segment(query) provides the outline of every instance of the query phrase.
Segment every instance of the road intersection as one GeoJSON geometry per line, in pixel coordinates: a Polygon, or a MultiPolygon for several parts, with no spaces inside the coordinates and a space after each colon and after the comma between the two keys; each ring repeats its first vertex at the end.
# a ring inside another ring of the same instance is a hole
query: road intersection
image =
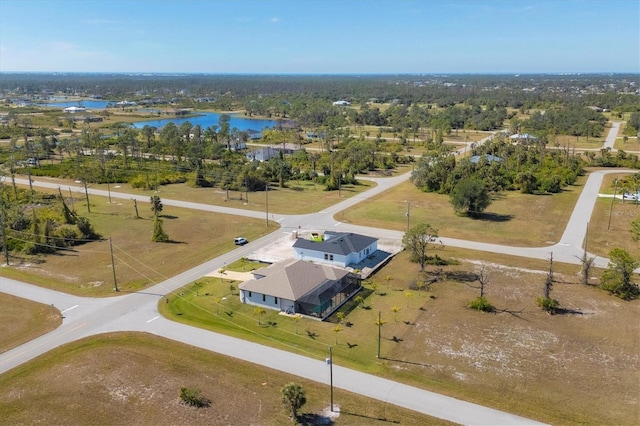
{"type": "MultiPolygon", "coordinates": [[[[327,384],[329,379],[324,360],[313,359],[170,321],[158,315],[157,304],[164,296],[249,253],[282,238],[282,233],[297,229],[336,229],[361,233],[384,239],[401,240],[404,232],[348,224],[335,220],[334,215],[341,211],[407,180],[409,173],[389,178],[373,178],[377,186],[314,214],[298,215],[271,214],[269,219],[279,223],[281,232],[274,232],[139,292],[103,299],[78,297],[0,277],[0,291],[30,300],[54,306],[64,315],[62,326],[53,331],[0,355],[0,374],[64,344],[101,333],[123,331],[140,331],[154,334],[327,384]]],[[[534,421],[349,369],[334,366],[334,386],[353,392],[450,421],[463,424],[537,424],[534,421]]],[[[589,176],[560,241],[554,245],[536,248],[507,246],[442,237],[444,245],[547,260],[551,254],[556,261],[578,264],[583,253],[583,242],[586,235],[586,227],[594,207],[603,178],[606,173],[622,173],[618,170],[593,172],[589,176]]],[[[165,205],[265,219],[265,213],[175,200],[163,199],[165,205]]],[[[110,197],[146,201],[148,197],[110,191],[110,197]]],[[[32,185],[57,189],[58,183],[34,181],[32,185]]],[[[92,195],[109,196],[106,190],[88,189],[92,195]]],[[[596,257],[595,266],[606,267],[607,259],[596,257]]],[[[84,188],[71,186],[70,191],[83,192],[84,188]]],[[[25,179],[16,179],[16,183],[29,184],[25,179]]]]}

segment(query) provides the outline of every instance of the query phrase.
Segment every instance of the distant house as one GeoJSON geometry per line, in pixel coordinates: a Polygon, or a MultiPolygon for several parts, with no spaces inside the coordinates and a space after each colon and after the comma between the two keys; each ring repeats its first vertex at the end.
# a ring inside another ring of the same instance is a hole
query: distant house
{"type": "Polygon", "coordinates": [[[333,105],[336,106],[347,106],[351,105],[350,102],[349,102],[345,100],[339,100],[341,101],[337,101],[333,102],[333,105]]]}
{"type": "Polygon", "coordinates": [[[476,155],[471,157],[470,160],[472,163],[477,164],[484,157],[487,163],[497,162],[501,162],[504,160],[500,157],[499,157],[489,154],[485,155],[481,155],[483,156],[476,155]]]}
{"type": "Polygon", "coordinates": [[[281,151],[286,155],[293,154],[299,151],[303,150],[303,148],[301,148],[299,144],[287,143],[283,143],[285,144],[275,144],[271,147],[277,151],[281,151]]]}
{"type": "Polygon", "coordinates": [[[229,146],[231,150],[235,151],[247,149],[246,141],[243,138],[239,137],[232,137],[229,142],[230,142],[229,146]]]}
{"type": "Polygon", "coordinates": [[[306,134],[307,139],[324,139],[326,135],[326,132],[318,132],[308,131],[306,134]]]}
{"type": "Polygon", "coordinates": [[[279,151],[271,147],[262,147],[251,151],[246,154],[246,158],[251,161],[259,161],[261,162],[269,160],[270,158],[279,157],[279,151]]]}
{"type": "Polygon", "coordinates": [[[165,114],[170,115],[181,116],[188,115],[192,113],[192,109],[184,108],[171,108],[166,110],[165,109],[165,114]]]}
{"type": "Polygon", "coordinates": [[[70,113],[72,114],[84,112],[86,111],[86,108],[81,106],[71,106],[73,107],[68,107],[63,110],[66,113],[70,113]]]}
{"type": "Polygon", "coordinates": [[[121,107],[122,108],[135,106],[137,105],[136,102],[123,100],[124,101],[120,101],[115,104],[117,107],[121,107]]]}
{"type": "Polygon", "coordinates": [[[290,259],[253,272],[254,278],[239,284],[240,298],[242,303],[251,304],[292,314],[296,313],[324,319],[361,289],[360,277],[346,270],[299,260],[290,259]]]}
{"type": "Polygon", "coordinates": [[[538,138],[534,136],[527,133],[523,133],[525,134],[514,134],[508,137],[514,142],[518,142],[529,141],[537,140],[538,138]]]}
{"type": "Polygon", "coordinates": [[[353,233],[325,233],[324,235],[320,234],[312,234],[312,239],[298,238],[293,245],[296,259],[305,260],[344,267],[360,262],[377,251],[377,239],[375,238],[353,233]]]}
{"type": "Polygon", "coordinates": [[[249,140],[258,140],[262,138],[262,133],[263,132],[252,129],[247,129],[246,132],[249,140]]]}

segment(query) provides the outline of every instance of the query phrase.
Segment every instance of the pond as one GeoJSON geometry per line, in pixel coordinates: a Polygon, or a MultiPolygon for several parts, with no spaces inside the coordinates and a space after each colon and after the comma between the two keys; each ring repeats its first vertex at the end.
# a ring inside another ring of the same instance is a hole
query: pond
{"type": "MultiPolygon", "coordinates": [[[[221,113],[205,112],[196,112],[197,116],[187,117],[179,117],[145,121],[132,123],[135,128],[142,128],[146,125],[158,128],[160,128],[172,121],[178,127],[187,121],[194,126],[200,125],[203,130],[211,126],[219,124],[221,113]]],[[[229,115],[230,119],[229,123],[230,129],[236,128],[241,131],[249,130],[250,129],[260,131],[267,127],[271,128],[277,126],[277,121],[273,120],[257,119],[246,118],[238,115],[229,115]]]]}

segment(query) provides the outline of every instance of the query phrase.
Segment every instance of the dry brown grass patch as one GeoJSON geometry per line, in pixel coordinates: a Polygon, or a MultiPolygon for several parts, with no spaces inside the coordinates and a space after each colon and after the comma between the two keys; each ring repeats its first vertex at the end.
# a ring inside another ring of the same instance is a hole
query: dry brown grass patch
{"type": "Polygon", "coordinates": [[[0,292],[0,337],[0,354],[29,341],[54,329],[62,323],[62,318],[58,310],[50,306],[30,301],[0,292]]]}
{"type": "MultiPolygon", "coordinates": [[[[301,414],[319,414],[329,405],[329,390],[326,386],[151,335],[138,333],[102,334],[57,349],[0,377],[0,416],[3,424],[64,424],[75,425],[98,424],[104,425],[141,424],[274,425],[291,424],[290,419],[280,400],[280,389],[288,382],[295,381],[301,384],[307,393],[307,403],[301,410],[301,414]],[[211,407],[198,409],[181,404],[179,396],[180,387],[196,388],[211,401],[211,407]]],[[[347,425],[399,423],[413,425],[445,424],[445,422],[336,389],[335,399],[343,414],[339,415],[338,423],[347,425]]]]}

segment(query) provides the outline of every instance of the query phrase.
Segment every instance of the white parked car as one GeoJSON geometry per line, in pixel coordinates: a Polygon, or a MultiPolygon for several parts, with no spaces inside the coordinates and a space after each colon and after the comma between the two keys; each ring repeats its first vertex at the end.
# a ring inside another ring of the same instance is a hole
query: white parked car
{"type": "Polygon", "coordinates": [[[248,241],[246,238],[242,237],[237,237],[235,238],[234,239],[234,243],[237,245],[243,245],[248,243],[248,241]]]}
{"type": "Polygon", "coordinates": [[[638,198],[637,194],[629,193],[624,193],[623,196],[623,200],[637,200],[638,198]]]}

